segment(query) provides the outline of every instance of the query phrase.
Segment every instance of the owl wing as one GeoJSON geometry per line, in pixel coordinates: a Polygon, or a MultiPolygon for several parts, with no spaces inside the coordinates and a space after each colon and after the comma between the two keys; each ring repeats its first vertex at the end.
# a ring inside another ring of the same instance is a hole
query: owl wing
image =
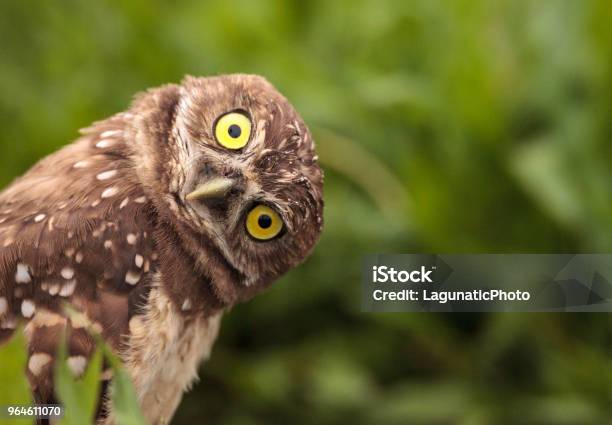
{"type": "MultiPolygon", "coordinates": [[[[20,322],[24,323],[29,355],[27,373],[37,402],[53,401],[52,369],[58,342],[65,331],[68,336],[68,366],[77,375],[83,372],[95,347],[92,332],[98,332],[119,353],[128,333],[130,317],[144,306],[156,264],[155,247],[151,237],[153,216],[152,209],[137,181],[130,157],[130,147],[124,140],[125,114],[120,114],[85,130],[82,138],[44,159],[0,194],[0,343],[9,337],[20,322]],[[69,313],[65,305],[70,305],[75,313],[69,313]]],[[[107,371],[102,378],[109,378],[107,371]]]]}

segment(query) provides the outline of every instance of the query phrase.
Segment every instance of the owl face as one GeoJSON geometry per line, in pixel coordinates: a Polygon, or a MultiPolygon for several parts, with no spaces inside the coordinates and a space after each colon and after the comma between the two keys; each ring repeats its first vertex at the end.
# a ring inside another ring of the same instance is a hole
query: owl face
{"type": "Polygon", "coordinates": [[[322,173],[318,164],[311,135],[300,117],[286,99],[261,77],[242,75],[208,78],[186,78],[175,94],[172,115],[167,131],[160,131],[153,141],[164,147],[163,155],[150,162],[157,164],[154,179],[161,186],[153,193],[163,193],[157,200],[161,209],[166,209],[190,240],[187,254],[202,258],[202,262],[210,261],[209,251],[213,250],[245,287],[266,285],[288,269],[300,262],[309,254],[317,240],[322,227],[322,173]]]}

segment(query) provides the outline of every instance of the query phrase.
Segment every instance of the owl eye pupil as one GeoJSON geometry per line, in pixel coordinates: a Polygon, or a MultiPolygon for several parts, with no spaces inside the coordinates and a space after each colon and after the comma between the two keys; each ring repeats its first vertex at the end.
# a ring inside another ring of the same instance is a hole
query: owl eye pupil
{"type": "Polygon", "coordinates": [[[258,224],[262,229],[266,229],[272,226],[272,219],[269,215],[263,214],[258,217],[258,224]]]}
{"type": "Polygon", "coordinates": [[[229,126],[228,131],[229,136],[233,138],[237,138],[240,137],[242,131],[241,130],[240,126],[239,126],[235,124],[231,124],[233,125],[229,126]]]}

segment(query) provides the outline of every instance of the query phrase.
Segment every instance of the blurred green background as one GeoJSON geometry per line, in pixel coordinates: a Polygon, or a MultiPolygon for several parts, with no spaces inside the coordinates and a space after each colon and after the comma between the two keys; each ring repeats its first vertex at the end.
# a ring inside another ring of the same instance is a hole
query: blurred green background
{"type": "Polygon", "coordinates": [[[612,247],[612,8],[607,0],[317,1],[84,1],[1,0],[0,11],[0,183],[7,184],[38,159],[77,137],[77,129],[126,108],[133,94],[151,86],[180,81],[184,74],[203,75],[238,72],[263,74],[289,98],[313,130],[326,175],[326,229],[313,257],[252,302],[236,307],[226,318],[211,360],[201,370],[202,381],[183,400],[173,424],[263,424],[610,424],[612,420],[612,322],[606,314],[368,314],[360,312],[360,263],[363,253],[384,252],[474,253],[479,252],[610,252],[612,247]]]}

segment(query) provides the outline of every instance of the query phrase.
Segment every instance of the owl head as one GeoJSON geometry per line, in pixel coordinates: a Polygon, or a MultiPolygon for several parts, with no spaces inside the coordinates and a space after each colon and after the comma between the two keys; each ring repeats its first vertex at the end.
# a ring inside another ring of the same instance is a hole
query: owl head
{"type": "Polygon", "coordinates": [[[132,110],[136,110],[133,128],[137,171],[164,224],[176,238],[177,251],[168,254],[186,257],[193,261],[193,268],[213,289],[214,294],[227,304],[246,299],[261,290],[282,274],[305,259],[314,247],[322,228],[322,192],[323,178],[310,132],[291,104],[264,78],[252,75],[229,75],[209,78],[186,77],[180,85],[168,85],[140,95],[135,101],[132,110]]]}

